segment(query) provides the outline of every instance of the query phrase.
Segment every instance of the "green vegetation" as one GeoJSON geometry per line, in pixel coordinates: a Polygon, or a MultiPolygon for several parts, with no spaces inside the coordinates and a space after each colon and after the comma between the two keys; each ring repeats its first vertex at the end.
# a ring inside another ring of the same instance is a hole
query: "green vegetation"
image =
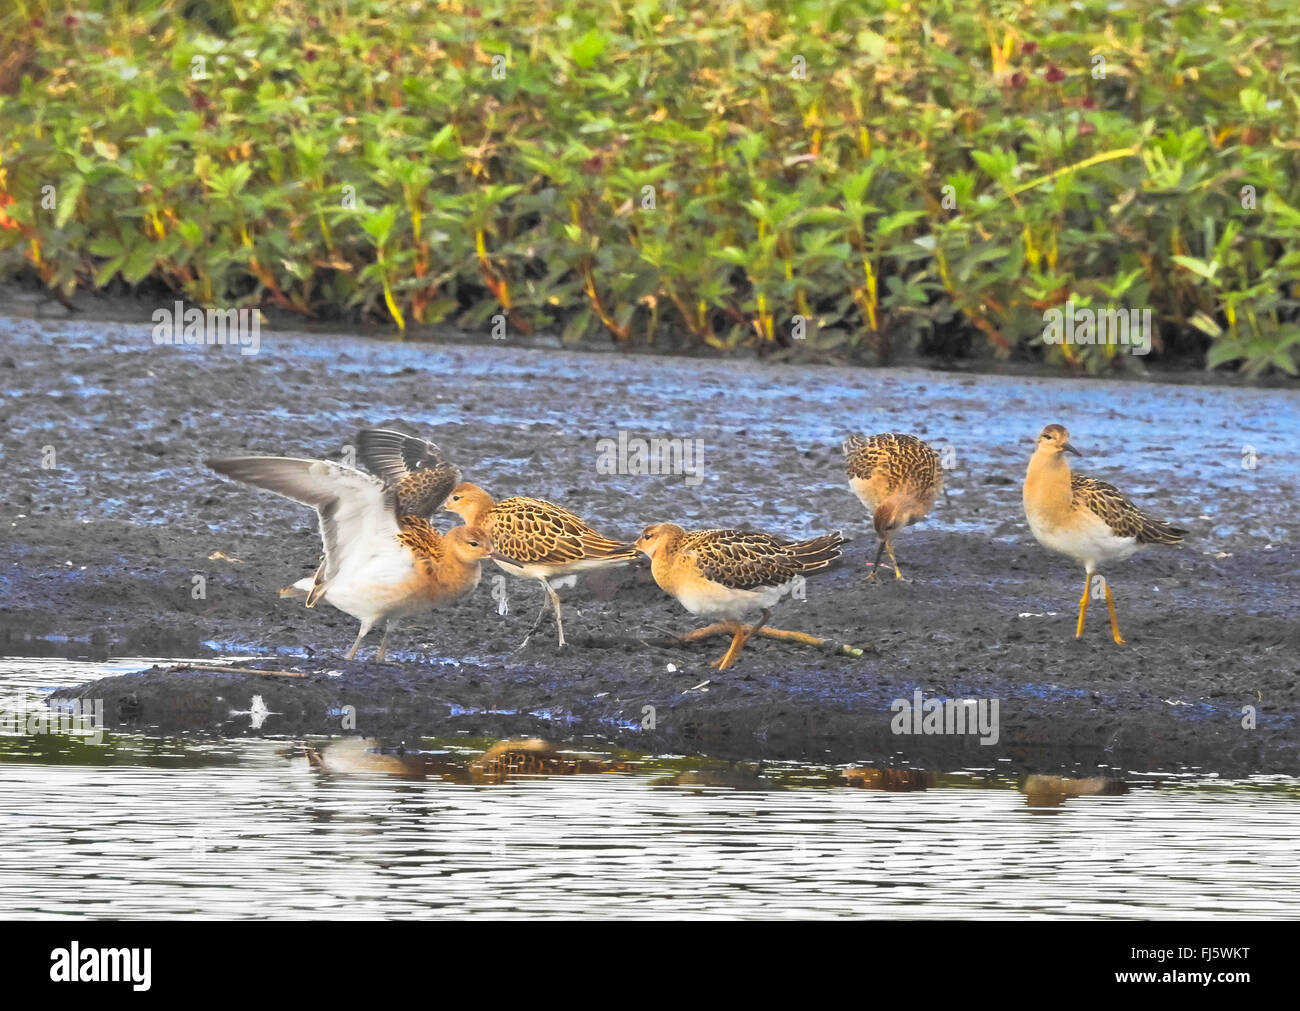
{"type": "Polygon", "coordinates": [[[53,289],[152,281],[205,304],[276,304],[307,316],[361,316],[407,327],[444,322],[483,331],[499,313],[513,332],[554,331],[571,341],[605,332],[626,346],[671,342],[713,348],[797,346],[886,357],[900,346],[1007,356],[1039,348],[1047,360],[1095,372],[1130,358],[1121,345],[1041,345],[1046,309],[1150,307],[1157,327],[1155,351],[1296,374],[1300,355],[1300,21],[1294,0],[1228,0],[1215,4],[1083,0],[1075,5],[945,0],[698,1],[457,0],[412,4],[373,0],[223,0],[189,4],[126,0],[13,0],[0,31],[0,271],[33,270],[53,289]]]}

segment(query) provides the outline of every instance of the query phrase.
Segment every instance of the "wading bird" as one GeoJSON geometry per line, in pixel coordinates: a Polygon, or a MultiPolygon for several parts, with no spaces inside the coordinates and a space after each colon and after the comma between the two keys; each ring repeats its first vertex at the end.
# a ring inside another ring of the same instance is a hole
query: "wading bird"
{"type": "MultiPolygon", "coordinates": [[[[1042,430],[1029,463],[1023,489],[1024,510],[1031,530],[1041,545],[1080,562],[1086,569],[1086,581],[1078,613],[1076,639],[1082,636],[1091,593],[1092,575],[1105,563],[1125,559],[1147,544],[1178,544],[1187,531],[1148,516],[1111,485],[1095,479],[1071,474],[1065,454],[1083,455],[1071,445],[1067,428],[1053,423],[1042,430]]],[[[1119,630],[1115,605],[1108,581],[1102,581],[1114,643],[1125,644],[1119,630]]]]}
{"type": "MultiPolygon", "coordinates": [[[[419,446],[404,446],[411,454],[400,477],[380,467],[381,478],[329,461],[280,457],[242,457],[204,461],[215,472],[315,508],[318,514],[325,556],[313,577],[307,577],[280,591],[281,595],[304,599],[309,608],[322,600],[361,621],[360,631],[346,657],[351,660],[373,625],[382,620],[386,628],[375,658],[384,661],[389,636],[398,620],[458,599],[473,590],[480,580],[482,558],[493,557],[490,536],[479,527],[458,527],[444,536],[432,528],[423,512],[432,512],[446,495],[448,467],[453,473],[452,484],[459,475],[434,444],[411,440],[419,446]]],[[[378,430],[363,431],[359,440],[385,459],[385,439],[372,437],[378,430]]]]}
{"type": "MultiPolygon", "coordinates": [[[[668,523],[647,526],[633,546],[651,559],[651,571],[658,585],[694,614],[720,621],[722,626],[710,626],[683,637],[686,641],[707,637],[721,627],[733,635],[727,653],[710,665],[722,671],[730,667],[749,638],[764,628],[776,603],[788,592],[797,578],[825,568],[838,558],[845,539],[837,532],[803,541],[790,541],[767,533],[717,529],[686,532],[680,526],[668,523]],[[755,612],[762,612],[757,624],[745,627],[741,620],[755,612]]],[[[768,636],[808,642],[812,637],[781,630],[764,629],[768,636]]]]}
{"type": "Polygon", "coordinates": [[[543,622],[548,606],[554,611],[559,647],[565,647],[560,601],[549,579],[597,568],[626,564],[636,559],[637,552],[620,542],[603,537],[572,512],[545,500],[528,497],[514,497],[495,502],[484,489],[470,483],[462,483],[451,491],[444,508],[460,515],[468,525],[480,527],[487,532],[499,554],[493,560],[506,572],[517,577],[535,579],[543,586],[546,596],[536,621],[521,645],[525,645],[543,622]]]}
{"type": "Polygon", "coordinates": [[[868,580],[877,581],[882,554],[887,551],[894,568],[896,579],[903,579],[894,553],[893,540],[898,532],[925,517],[943,486],[939,456],[929,445],[914,436],[894,432],[870,436],[852,435],[842,445],[850,487],[871,514],[880,545],[868,580]]]}

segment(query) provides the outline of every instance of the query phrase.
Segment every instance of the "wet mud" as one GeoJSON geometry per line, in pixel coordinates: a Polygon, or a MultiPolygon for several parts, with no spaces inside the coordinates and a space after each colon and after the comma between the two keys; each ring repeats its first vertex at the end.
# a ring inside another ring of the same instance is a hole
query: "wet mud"
{"type": "Polygon", "coordinates": [[[241,658],[238,665],[307,672],[303,679],[159,667],[57,694],[103,699],[109,724],[155,732],[294,735],[355,733],[392,740],[459,734],[601,741],[643,752],[1046,773],[1193,768],[1227,774],[1300,772],[1300,515],[1300,403],[1295,389],[1262,389],[586,353],[513,347],[412,344],[264,330],[257,356],[226,348],[154,347],[148,324],[1,318],[0,650],[13,654],[82,650],[114,655],[241,658]],[[773,640],[752,639],[731,671],[709,669],[727,642],[675,643],[695,622],[638,567],[586,575],[560,589],[570,647],[561,653],[549,627],[518,649],[541,604],[541,589],[486,569],[479,589],[458,603],[402,624],[390,642],[390,664],[374,663],[375,632],[354,663],[342,659],[358,627],[346,614],[277,597],[276,589],[314,571],[321,550],[312,511],[207,472],[201,459],[258,452],[344,460],[358,427],[399,422],[438,442],[472,479],[499,497],[526,493],[566,504],[609,536],[631,538],[650,522],[755,527],[799,537],[841,528],[851,539],[841,563],[776,610],[774,624],[866,648],[859,660],[773,640]],[[1103,607],[1094,604],[1083,641],[1073,636],[1083,571],[1034,542],[1021,512],[1020,485],[1034,436],[1046,422],[1065,423],[1085,457],[1075,469],[1117,484],[1145,508],[1192,532],[1182,547],[1146,550],[1108,572],[1128,646],[1112,644],[1103,607]],[[852,431],[913,431],[945,455],[948,492],[896,545],[906,581],[865,582],[875,545],[867,514],[847,487],[838,443],[852,431]],[[998,704],[997,735],[897,733],[891,704],[922,697],[998,704]],[[686,439],[693,474],[641,474],[600,464],[620,439],[686,439]]]}

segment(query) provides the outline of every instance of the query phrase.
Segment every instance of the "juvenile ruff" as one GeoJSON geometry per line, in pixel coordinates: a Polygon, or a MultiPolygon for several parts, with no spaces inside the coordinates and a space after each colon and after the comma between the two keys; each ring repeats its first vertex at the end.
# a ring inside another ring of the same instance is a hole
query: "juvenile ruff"
{"type": "Polygon", "coordinates": [[[846,458],[845,467],[851,489],[871,514],[880,545],[868,581],[877,581],[882,554],[887,551],[893,564],[896,579],[903,579],[895,557],[893,541],[898,532],[926,515],[943,486],[939,455],[922,440],[908,434],[888,433],[868,437],[853,435],[843,443],[842,450],[846,458]]]}
{"type": "MultiPolygon", "coordinates": [[[[733,639],[726,653],[710,665],[722,671],[730,667],[749,638],[765,626],[773,606],[789,591],[796,577],[826,568],[839,556],[844,539],[838,532],[795,542],[764,533],[733,530],[705,530],[687,533],[679,526],[667,523],[648,526],[633,546],[651,559],[651,571],[658,585],[692,613],[723,622],[733,639]],[[748,628],[741,624],[746,615],[761,611],[759,622],[748,628]]],[[[779,637],[800,638],[799,633],[781,633],[779,637]]]]}
{"type": "Polygon", "coordinates": [[[325,555],[314,577],[307,577],[280,591],[282,596],[303,597],[310,608],[321,600],[358,619],[362,625],[346,659],[354,659],[360,644],[375,623],[383,619],[386,628],[375,658],[385,660],[388,637],[399,619],[437,607],[467,594],[479,583],[482,559],[491,555],[491,540],[482,529],[462,526],[442,536],[421,515],[400,516],[396,510],[398,495],[380,479],[352,468],[325,461],[277,457],[246,457],[206,460],[206,465],[219,473],[316,508],[325,555]]]}
{"type": "Polygon", "coordinates": [[[600,535],[569,510],[541,499],[515,496],[496,503],[487,492],[472,483],[461,483],[449,495],[445,508],[461,516],[466,524],[483,528],[492,540],[498,555],[493,557],[499,567],[511,575],[538,580],[544,588],[546,600],[522,647],[543,622],[548,605],[554,610],[560,648],[565,646],[560,600],[549,582],[551,578],[607,566],[626,564],[637,558],[636,550],[600,535]]]}
{"type": "MultiPolygon", "coordinates": [[[[1082,637],[1091,591],[1092,575],[1105,563],[1125,559],[1147,544],[1178,544],[1187,531],[1146,515],[1111,484],[1071,474],[1065,453],[1082,454],[1070,444],[1068,431],[1059,424],[1046,425],[1038,438],[1023,487],[1024,510],[1031,530],[1041,545],[1078,561],[1086,570],[1086,580],[1078,615],[1075,639],[1082,637]]],[[[1102,580],[1114,643],[1125,644],[1119,630],[1115,605],[1108,580],[1102,580]]]]}

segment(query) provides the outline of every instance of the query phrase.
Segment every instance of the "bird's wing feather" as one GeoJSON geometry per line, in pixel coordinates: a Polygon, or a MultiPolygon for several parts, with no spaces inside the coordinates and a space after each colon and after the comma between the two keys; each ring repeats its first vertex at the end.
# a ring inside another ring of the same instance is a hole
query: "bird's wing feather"
{"type": "Polygon", "coordinates": [[[783,586],[796,576],[824,568],[839,556],[843,538],[837,533],[802,541],[791,541],[761,532],[749,532],[729,529],[697,531],[686,535],[679,550],[688,555],[705,578],[732,589],[748,589],[783,586]]]}
{"type": "Polygon", "coordinates": [[[324,569],[319,581],[327,584],[351,558],[365,554],[400,549],[395,538],[399,530],[397,520],[386,498],[383,481],[355,469],[326,461],[280,457],[243,457],[204,461],[208,467],[233,479],[259,487],[317,509],[325,552],[324,569]]]}
{"type": "Polygon", "coordinates": [[[395,431],[386,429],[371,428],[361,430],[358,436],[358,452],[362,464],[381,479],[393,498],[395,511],[400,515],[413,515],[428,518],[438,510],[461,479],[460,470],[436,444],[395,431]]]}
{"type": "Polygon", "coordinates": [[[621,543],[602,536],[569,510],[544,500],[527,497],[512,497],[493,504],[487,524],[496,552],[522,564],[540,564],[561,565],[588,559],[635,560],[637,552],[621,543]]]}
{"type": "Polygon", "coordinates": [[[1077,475],[1071,475],[1072,498],[1076,506],[1087,509],[1106,523],[1117,537],[1134,537],[1138,543],[1174,544],[1180,542],[1187,531],[1150,516],[1135,505],[1113,485],[1096,479],[1077,475]]]}

